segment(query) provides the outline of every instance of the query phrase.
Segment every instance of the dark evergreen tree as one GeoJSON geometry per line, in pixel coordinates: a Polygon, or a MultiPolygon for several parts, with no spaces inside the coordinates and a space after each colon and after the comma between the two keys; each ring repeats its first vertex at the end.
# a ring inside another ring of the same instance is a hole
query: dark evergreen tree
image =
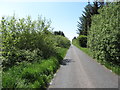
{"type": "Polygon", "coordinates": [[[84,9],[83,13],[81,17],[79,17],[79,19],[77,27],[79,28],[77,28],[79,36],[80,35],[87,35],[87,33],[91,26],[91,16],[96,15],[94,14],[99,14],[98,9],[102,7],[103,7],[104,3],[105,2],[100,2],[96,0],[92,3],[94,4],[90,4],[90,2],[88,2],[88,5],[84,8],[85,10],[84,9]]]}

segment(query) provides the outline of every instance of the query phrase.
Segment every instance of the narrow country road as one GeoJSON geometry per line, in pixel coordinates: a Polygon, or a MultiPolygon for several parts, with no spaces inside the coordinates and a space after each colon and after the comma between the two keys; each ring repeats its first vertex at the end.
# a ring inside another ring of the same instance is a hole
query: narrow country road
{"type": "Polygon", "coordinates": [[[63,63],[60,68],[56,74],[54,78],[51,82],[51,86],[50,84],[49,88],[118,88],[118,76],[113,73],[112,72],[101,65],[97,63],[97,62],[73,45],[71,45],[70,49],[68,51],[64,60],[63,59],[63,63]]]}

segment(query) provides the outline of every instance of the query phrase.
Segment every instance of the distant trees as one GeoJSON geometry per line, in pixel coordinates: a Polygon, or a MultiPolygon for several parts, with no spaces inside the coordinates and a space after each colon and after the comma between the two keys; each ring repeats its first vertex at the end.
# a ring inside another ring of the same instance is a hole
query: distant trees
{"type": "Polygon", "coordinates": [[[54,35],[60,35],[65,37],[64,33],[61,31],[54,31],[54,35]]]}
{"type": "Polygon", "coordinates": [[[88,35],[88,31],[89,31],[91,27],[92,17],[93,16],[96,14],[99,14],[98,10],[100,10],[98,9],[102,7],[106,4],[104,2],[100,2],[97,0],[96,0],[92,3],[94,4],[90,4],[90,2],[88,2],[88,4],[84,9],[83,13],[81,17],[79,17],[78,25],[77,26],[77,31],[79,32],[76,32],[80,35],[79,36],[77,39],[79,41],[79,45],[83,47],[87,47],[87,37],[86,36],[88,35]],[[84,39],[86,40],[81,40],[84,39]]]}
{"type": "Polygon", "coordinates": [[[76,39],[76,37],[72,38],[75,39],[76,39]]]}
{"type": "Polygon", "coordinates": [[[70,46],[70,41],[67,39],[62,31],[54,31],[54,35],[56,35],[55,38],[54,42],[55,41],[56,42],[56,46],[60,47],[67,48],[70,46]]]}

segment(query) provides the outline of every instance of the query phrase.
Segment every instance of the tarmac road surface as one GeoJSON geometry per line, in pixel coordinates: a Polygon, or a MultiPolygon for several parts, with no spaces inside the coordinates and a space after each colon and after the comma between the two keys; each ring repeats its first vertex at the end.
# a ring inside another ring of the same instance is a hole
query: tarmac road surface
{"type": "Polygon", "coordinates": [[[98,63],[90,57],[84,53],[79,49],[73,45],[71,45],[62,64],[60,68],[56,74],[54,78],[51,82],[51,86],[50,84],[49,88],[118,88],[118,76],[116,75],[112,72],[98,63]]]}

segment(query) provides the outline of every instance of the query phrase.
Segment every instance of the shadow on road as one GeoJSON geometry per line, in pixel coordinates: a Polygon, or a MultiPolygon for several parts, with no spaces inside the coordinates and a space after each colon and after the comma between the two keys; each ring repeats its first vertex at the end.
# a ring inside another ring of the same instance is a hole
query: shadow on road
{"type": "Polygon", "coordinates": [[[63,59],[61,63],[61,65],[67,65],[69,63],[74,62],[76,62],[71,59],[63,59]]]}

